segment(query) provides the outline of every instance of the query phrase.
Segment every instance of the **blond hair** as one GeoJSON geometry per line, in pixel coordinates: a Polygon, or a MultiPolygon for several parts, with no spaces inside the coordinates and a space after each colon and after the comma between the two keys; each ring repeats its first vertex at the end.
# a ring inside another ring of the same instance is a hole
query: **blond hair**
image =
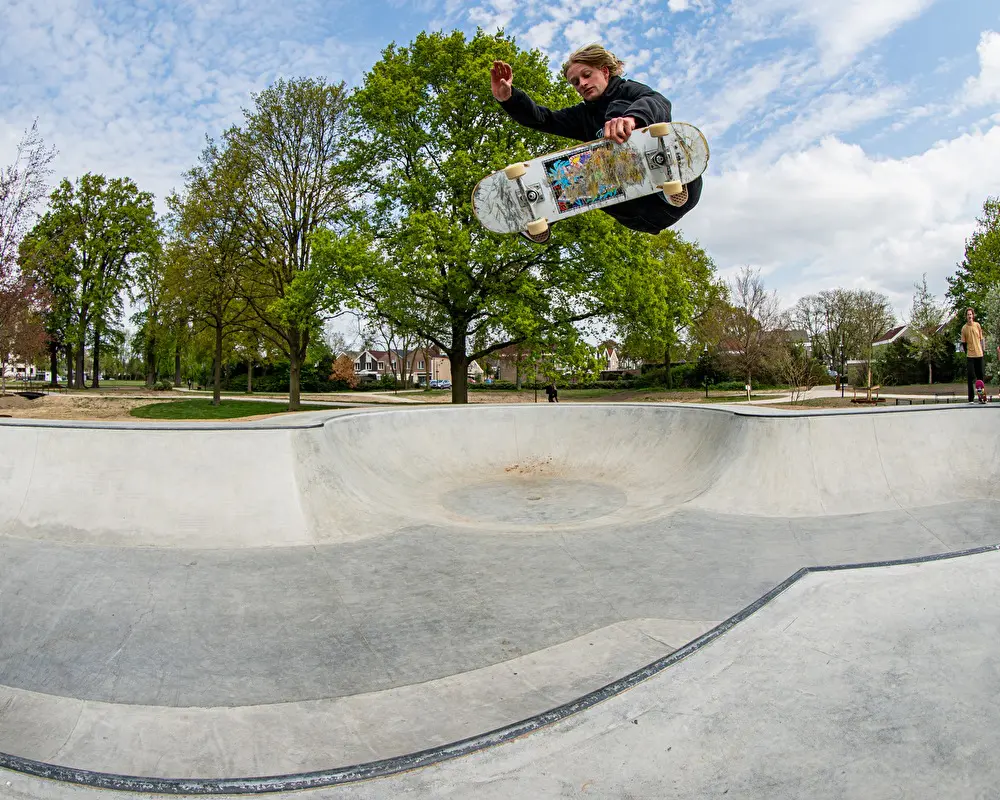
{"type": "Polygon", "coordinates": [[[573,52],[562,66],[562,73],[565,77],[568,70],[574,63],[578,63],[597,68],[608,67],[610,76],[622,76],[626,64],[600,44],[594,43],[582,47],[573,52]]]}

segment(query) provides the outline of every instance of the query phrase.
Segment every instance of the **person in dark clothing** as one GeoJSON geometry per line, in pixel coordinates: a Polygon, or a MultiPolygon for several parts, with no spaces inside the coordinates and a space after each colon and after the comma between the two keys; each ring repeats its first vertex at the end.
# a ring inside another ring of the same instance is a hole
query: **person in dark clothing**
{"type": "MultiPolygon", "coordinates": [[[[505,62],[495,61],[491,69],[491,91],[505,112],[519,124],[547,133],[583,141],[604,137],[620,143],[627,141],[633,130],[658,122],[671,122],[671,103],[667,98],[644,84],[621,77],[624,63],[600,45],[589,45],[574,52],[563,66],[563,74],[583,99],[581,103],[564,109],[554,110],[538,105],[524,92],[513,85],[513,69],[505,62]]],[[[661,192],[600,209],[631,230],[655,234],[673,225],[699,203],[703,184],[701,176],[686,186],[681,194],[668,197],[661,192]]],[[[548,242],[550,229],[537,236],[522,235],[538,243],[548,242]]]]}
{"type": "Polygon", "coordinates": [[[550,383],[550,384],[546,386],[545,391],[548,398],[548,402],[558,402],[558,393],[556,385],[554,383],[550,383]]]}

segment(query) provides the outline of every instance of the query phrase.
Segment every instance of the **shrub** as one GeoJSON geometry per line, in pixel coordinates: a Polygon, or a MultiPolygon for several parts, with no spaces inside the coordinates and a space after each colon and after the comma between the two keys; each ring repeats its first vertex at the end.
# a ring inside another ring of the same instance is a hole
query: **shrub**
{"type": "Polygon", "coordinates": [[[157,382],[153,387],[154,390],[162,391],[169,390],[173,390],[173,381],[166,379],[157,382]]]}

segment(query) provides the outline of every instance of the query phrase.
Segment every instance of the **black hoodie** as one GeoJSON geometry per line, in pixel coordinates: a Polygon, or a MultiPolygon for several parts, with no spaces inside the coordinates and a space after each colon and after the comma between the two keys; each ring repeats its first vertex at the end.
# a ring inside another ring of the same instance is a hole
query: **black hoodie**
{"type": "MultiPolygon", "coordinates": [[[[511,98],[499,104],[518,124],[547,133],[581,141],[589,141],[602,138],[605,122],[616,117],[632,116],[636,119],[637,127],[644,127],[655,122],[671,122],[671,103],[665,97],[644,84],[613,76],[599,98],[559,110],[553,110],[537,104],[524,92],[513,86],[511,98]]],[[[601,209],[624,225],[634,230],[655,234],[672,225],[697,204],[701,196],[702,181],[701,176],[688,185],[689,199],[684,206],[677,208],[666,203],[662,195],[656,194],[624,202],[601,209]]]]}
{"type": "Polygon", "coordinates": [[[671,122],[671,103],[665,97],[644,84],[612,75],[603,94],[595,100],[583,102],[561,110],[553,110],[537,104],[524,92],[516,87],[512,87],[512,96],[499,104],[515,121],[527,127],[551,134],[587,142],[602,137],[605,123],[609,120],[618,117],[632,116],[636,119],[637,127],[644,127],[655,122],[671,122]]]}

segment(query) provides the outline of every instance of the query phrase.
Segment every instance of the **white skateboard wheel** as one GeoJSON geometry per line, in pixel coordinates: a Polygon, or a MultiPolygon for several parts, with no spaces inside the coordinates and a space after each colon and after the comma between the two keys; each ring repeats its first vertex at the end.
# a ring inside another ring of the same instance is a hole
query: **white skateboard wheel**
{"type": "Polygon", "coordinates": [[[662,137],[668,135],[670,131],[670,124],[662,122],[660,123],[655,123],[649,126],[647,130],[649,135],[652,137],[662,137]]]}
{"type": "Polygon", "coordinates": [[[542,218],[541,219],[535,220],[529,223],[527,227],[527,232],[531,235],[536,236],[545,232],[549,228],[547,220],[548,219],[542,218]]]}
{"type": "Polygon", "coordinates": [[[527,165],[523,163],[515,163],[517,164],[512,164],[506,167],[504,171],[507,178],[513,180],[517,179],[525,174],[527,170],[527,165]]]}

